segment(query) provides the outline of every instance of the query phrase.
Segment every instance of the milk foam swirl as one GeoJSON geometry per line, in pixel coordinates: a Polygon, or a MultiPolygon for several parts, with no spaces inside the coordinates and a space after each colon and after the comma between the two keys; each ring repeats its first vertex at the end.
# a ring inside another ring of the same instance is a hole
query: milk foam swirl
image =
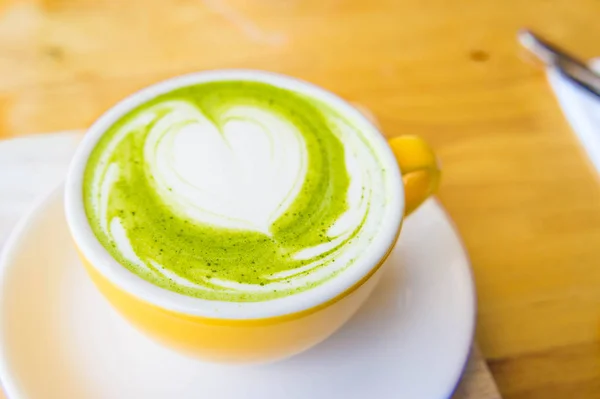
{"type": "Polygon", "coordinates": [[[109,129],[94,148],[86,167],[84,182],[84,201],[87,215],[96,236],[113,257],[132,272],[160,287],[198,298],[231,301],[260,301],[291,295],[322,283],[349,268],[375,237],[388,208],[385,171],[365,136],[334,109],[316,99],[263,83],[246,81],[222,81],[200,84],[164,94],[126,114],[109,129]]]}

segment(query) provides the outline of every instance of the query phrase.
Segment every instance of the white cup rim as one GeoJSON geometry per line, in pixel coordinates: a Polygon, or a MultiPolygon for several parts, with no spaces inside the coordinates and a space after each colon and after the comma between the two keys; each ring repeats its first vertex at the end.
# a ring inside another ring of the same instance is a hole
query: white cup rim
{"type": "Polygon", "coordinates": [[[256,70],[213,70],[184,75],[154,84],[131,95],[115,105],[99,118],[90,128],[80,144],[70,165],[65,186],[65,209],[68,226],[79,250],[95,269],[113,284],[135,297],[164,309],[189,315],[217,319],[261,319],[287,315],[305,311],[331,301],[356,286],[380,264],[394,245],[400,229],[404,212],[404,189],[399,168],[391,150],[382,134],[364,115],[339,97],[317,86],[288,76],[256,70]],[[369,138],[389,173],[385,173],[391,188],[391,201],[397,205],[383,221],[379,232],[364,255],[338,276],[308,290],[280,298],[257,302],[233,302],[208,300],[187,296],[158,287],[136,275],[118,263],[99,242],[90,227],[84,208],[82,191],[84,171],[89,155],[104,132],[127,112],[157,96],[181,87],[204,82],[220,80],[243,80],[258,81],[293,90],[320,99],[338,110],[361,129],[370,132],[369,138]]]}

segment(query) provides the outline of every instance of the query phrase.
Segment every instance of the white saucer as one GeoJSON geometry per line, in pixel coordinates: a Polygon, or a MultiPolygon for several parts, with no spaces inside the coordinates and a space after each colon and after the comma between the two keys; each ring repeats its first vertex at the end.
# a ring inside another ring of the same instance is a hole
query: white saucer
{"type": "Polygon", "coordinates": [[[430,201],[406,221],[399,244],[390,257],[391,264],[369,301],[341,331],[311,350],[286,361],[264,366],[227,366],[207,364],[183,357],[154,343],[128,325],[108,304],[91,283],[78,261],[65,224],[61,188],[43,201],[20,223],[7,243],[0,265],[0,377],[10,399],[75,398],[79,399],[226,398],[382,398],[437,399],[448,398],[456,385],[468,355],[474,326],[474,290],[468,261],[459,239],[443,209],[434,201],[430,201]]]}

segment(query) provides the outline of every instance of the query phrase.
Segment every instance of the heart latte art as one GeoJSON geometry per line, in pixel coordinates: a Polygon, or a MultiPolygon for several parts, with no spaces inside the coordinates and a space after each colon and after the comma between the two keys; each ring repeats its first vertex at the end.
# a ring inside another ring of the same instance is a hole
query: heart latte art
{"type": "Polygon", "coordinates": [[[366,124],[360,128],[332,106],[316,98],[265,83],[250,81],[213,81],[190,86],[163,94],[125,114],[104,134],[92,152],[86,167],[83,192],[86,212],[94,233],[107,251],[127,269],[157,286],[186,295],[211,300],[236,301],[262,301],[291,295],[314,287],[349,269],[375,238],[388,210],[389,179],[370,138],[377,133],[366,124]]]}

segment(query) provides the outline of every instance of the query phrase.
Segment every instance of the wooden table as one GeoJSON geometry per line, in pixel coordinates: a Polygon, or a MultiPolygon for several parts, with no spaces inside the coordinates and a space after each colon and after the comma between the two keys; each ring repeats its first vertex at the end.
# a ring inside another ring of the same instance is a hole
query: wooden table
{"type": "Polygon", "coordinates": [[[438,152],[446,171],[440,198],[455,220],[472,258],[479,298],[478,340],[505,398],[600,398],[600,183],[563,118],[541,71],[524,60],[515,40],[516,29],[527,24],[586,57],[600,54],[600,2],[596,0],[482,0],[478,1],[442,0],[305,0],[127,0],[5,0],[0,3],[0,137],[85,127],[116,101],[139,88],[166,77],[197,70],[228,67],[258,68],[290,74],[315,82],[373,110],[389,136],[412,132],[428,138],[438,152]]]}

